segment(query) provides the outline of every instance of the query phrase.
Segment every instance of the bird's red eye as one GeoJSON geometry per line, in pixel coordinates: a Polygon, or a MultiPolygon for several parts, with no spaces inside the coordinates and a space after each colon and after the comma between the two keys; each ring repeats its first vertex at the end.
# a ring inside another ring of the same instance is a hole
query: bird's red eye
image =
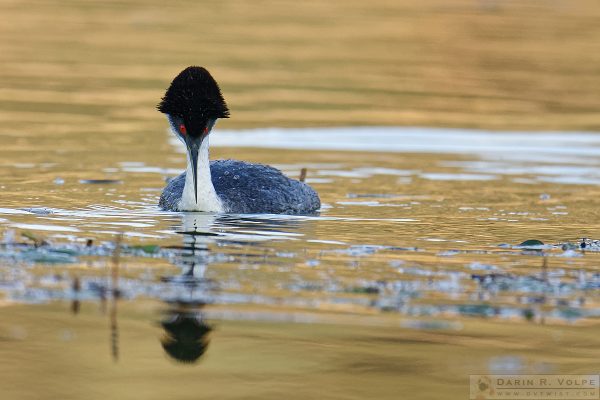
{"type": "Polygon", "coordinates": [[[204,134],[207,134],[208,132],[208,127],[205,127],[204,132],[204,134]]]}
{"type": "Polygon", "coordinates": [[[180,133],[184,135],[185,135],[187,131],[186,132],[186,128],[184,124],[180,124],[179,129],[180,133]]]}

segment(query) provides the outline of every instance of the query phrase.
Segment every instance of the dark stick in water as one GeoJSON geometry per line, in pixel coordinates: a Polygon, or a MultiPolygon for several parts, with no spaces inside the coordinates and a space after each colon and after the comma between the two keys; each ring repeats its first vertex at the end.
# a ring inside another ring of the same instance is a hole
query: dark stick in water
{"type": "Polygon", "coordinates": [[[110,321],[111,343],[111,353],[114,361],[117,362],[119,357],[119,351],[118,342],[119,336],[117,320],[117,302],[119,295],[118,285],[119,271],[119,260],[121,248],[122,234],[119,234],[116,239],[115,243],[115,247],[112,260],[111,277],[111,298],[110,321]]]}
{"type": "Polygon", "coordinates": [[[80,307],[79,293],[81,288],[80,280],[76,275],[73,279],[72,285],[73,295],[74,296],[72,301],[71,308],[72,313],[76,315],[77,314],[79,313],[80,307]]]}
{"type": "Polygon", "coordinates": [[[300,172],[299,182],[305,182],[306,177],[307,173],[307,168],[302,168],[300,172]]]}

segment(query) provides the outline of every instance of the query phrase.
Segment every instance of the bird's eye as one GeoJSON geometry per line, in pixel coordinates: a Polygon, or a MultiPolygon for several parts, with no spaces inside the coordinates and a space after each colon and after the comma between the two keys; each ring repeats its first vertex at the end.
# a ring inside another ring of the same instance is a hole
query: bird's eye
{"type": "Polygon", "coordinates": [[[209,130],[208,127],[205,127],[204,130],[204,134],[207,134],[209,130]]]}
{"type": "Polygon", "coordinates": [[[180,124],[179,126],[179,130],[181,134],[185,135],[187,132],[186,128],[184,124],[180,124]]]}

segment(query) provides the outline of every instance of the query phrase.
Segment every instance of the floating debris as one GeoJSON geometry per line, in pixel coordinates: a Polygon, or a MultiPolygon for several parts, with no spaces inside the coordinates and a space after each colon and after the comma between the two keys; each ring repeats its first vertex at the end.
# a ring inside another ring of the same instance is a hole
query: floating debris
{"type": "MultiPolygon", "coordinates": [[[[570,257],[563,248],[568,245],[570,251],[581,256],[580,242],[557,245],[543,245],[544,252],[527,253],[519,246],[504,246],[502,250],[463,249],[453,252],[455,262],[464,254],[469,257],[543,255],[542,268],[524,268],[523,272],[507,267],[500,259],[472,261],[449,268],[422,264],[421,257],[439,256],[440,252],[417,248],[376,245],[349,245],[339,242],[323,242],[328,248],[315,253],[304,251],[278,251],[246,241],[238,234],[233,241],[226,232],[204,235],[211,232],[182,231],[183,244],[162,246],[158,243],[132,244],[120,242],[101,242],[90,239],[64,243],[51,242],[28,231],[24,232],[25,243],[16,243],[14,230],[4,232],[4,243],[0,243],[0,259],[9,260],[0,271],[0,291],[13,301],[44,302],[61,299],[72,303],[72,311],[80,307],[72,302],[98,301],[102,309],[112,313],[115,294],[121,300],[143,297],[175,302],[184,293],[193,301],[223,304],[265,304],[300,308],[355,307],[433,318],[456,315],[472,317],[524,319],[536,323],[559,320],[570,322],[600,314],[596,292],[600,287],[600,273],[563,266],[572,261],[553,257],[570,257]],[[131,264],[144,265],[144,260],[159,259],[180,266],[182,275],[164,277],[150,268],[119,270],[118,259],[137,260],[131,264]],[[83,260],[92,268],[74,278],[59,265],[79,263],[83,260]],[[330,258],[346,258],[345,266],[362,273],[341,274],[331,269],[330,258]],[[204,278],[206,268],[212,264],[226,264],[229,272],[225,276],[215,267],[218,280],[204,278]],[[35,264],[46,264],[50,273],[40,276],[27,267],[35,264]],[[269,287],[288,290],[290,296],[259,294],[269,287]],[[266,274],[279,273],[278,279],[256,280],[256,271],[266,274]],[[98,266],[109,266],[111,279],[107,282],[105,274],[99,273],[98,266]],[[544,314],[538,310],[539,305],[544,305],[544,314]],[[118,254],[117,263],[109,262],[118,254]],[[236,276],[235,269],[245,272],[236,276]],[[295,269],[289,265],[306,266],[295,269]]],[[[248,219],[244,228],[254,237],[258,220],[248,219]]],[[[269,222],[268,233],[272,234],[279,225],[269,222]]],[[[426,323],[413,329],[439,329],[426,323]]],[[[531,243],[523,242],[526,251],[531,243]]],[[[437,262],[444,263],[444,259],[436,258],[437,262]]]]}
{"type": "Polygon", "coordinates": [[[518,247],[531,248],[537,248],[541,246],[544,246],[544,243],[542,241],[533,239],[531,240],[527,240],[519,244],[518,247]]]}
{"type": "Polygon", "coordinates": [[[160,249],[160,246],[156,245],[133,245],[135,246],[130,246],[128,247],[128,251],[133,252],[141,252],[147,254],[157,254],[160,249]]]}
{"type": "Polygon", "coordinates": [[[22,238],[23,237],[29,239],[34,243],[35,247],[38,247],[50,244],[44,239],[44,238],[33,233],[28,231],[25,231],[21,233],[22,238]]]}
{"type": "Polygon", "coordinates": [[[600,251],[600,240],[595,240],[587,238],[582,238],[579,244],[579,248],[583,250],[590,251],[600,251]]]}

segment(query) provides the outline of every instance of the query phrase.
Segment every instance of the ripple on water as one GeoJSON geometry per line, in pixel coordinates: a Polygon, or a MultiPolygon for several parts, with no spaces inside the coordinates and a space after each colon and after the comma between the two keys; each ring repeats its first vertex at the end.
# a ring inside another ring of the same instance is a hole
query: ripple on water
{"type": "MultiPolygon", "coordinates": [[[[182,292],[198,301],[229,305],[253,304],[307,310],[350,311],[356,315],[373,311],[431,318],[423,323],[406,323],[409,329],[451,329],[452,325],[436,324],[440,319],[491,318],[532,321],[578,321],[598,314],[598,274],[593,256],[599,247],[592,241],[577,242],[581,230],[595,231],[589,213],[596,205],[595,179],[600,178],[600,165],[589,157],[600,152],[600,141],[593,136],[575,134],[568,149],[563,135],[542,134],[534,140],[518,134],[490,134],[483,132],[367,129],[353,130],[282,130],[236,133],[236,158],[259,159],[278,166],[294,177],[303,166],[309,169],[309,179],[324,200],[320,215],[303,216],[184,214],[162,212],[155,207],[165,175],[179,174],[180,169],[148,162],[125,162],[106,156],[109,161],[95,170],[128,183],[105,190],[99,185],[82,186],[69,179],[57,186],[53,182],[57,175],[72,177],[53,165],[48,198],[23,197],[18,207],[12,203],[0,209],[0,225],[5,232],[0,255],[2,265],[1,290],[14,301],[46,301],[73,298],[69,265],[93,266],[81,273],[78,298],[99,302],[107,289],[103,276],[112,264],[115,236],[123,235],[122,262],[127,264],[127,275],[117,280],[124,299],[151,298],[175,302],[182,292]],[[384,151],[381,157],[354,153],[276,152],[242,148],[247,138],[256,143],[291,147],[295,133],[304,135],[298,146],[358,151],[384,151]],[[557,245],[517,246],[521,242],[539,237],[557,245]],[[357,146],[368,133],[373,135],[364,149],[357,146]],[[586,191],[575,190],[562,184],[582,184],[586,191]],[[420,152],[390,157],[389,152],[420,152]],[[271,141],[255,140],[265,134],[271,141]],[[587,212],[581,205],[590,202],[587,212]],[[344,141],[334,138],[344,133],[344,141]]],[[[213,141],[223,146],[234,132],[220,131],[213,141]]],[[[218,150],[228,156],[227,148],[218,150]]]]}

